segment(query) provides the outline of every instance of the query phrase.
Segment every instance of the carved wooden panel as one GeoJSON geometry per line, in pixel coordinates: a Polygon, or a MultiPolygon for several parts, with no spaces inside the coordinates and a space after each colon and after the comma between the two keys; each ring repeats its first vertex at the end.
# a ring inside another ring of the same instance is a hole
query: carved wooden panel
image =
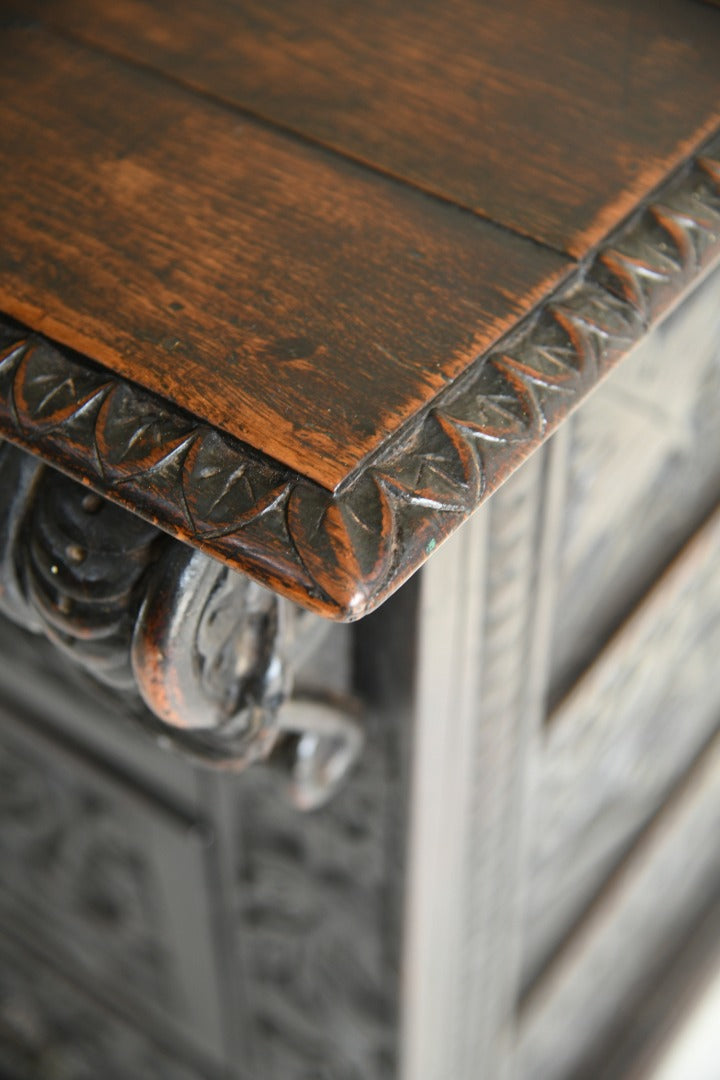
{"type": "MultiPolygon", "coordinates": [[[[371,701],[372,688],[366,683],[365,750],[351,777],[330,804],[308,815],[299,815],[282,796],[283,776],[262,765],[246,773],[239,784],[220,777],[222,836],[221,863],[227,876],[226,927],[228,949],[234,948],[238,1003],[233,1018],[236,1058],[249,1054],[251,1076],[269,1080],[396,1080],[400,911],[403,865],[403,816],[402,709],[391,709],[386,696],[381,716],[371,701]]],[[[395,622],[392,635],[382,629],[393,610],[379,613],[376,627],[387,648],[378,650],[381,661],[404,654],[403,622],[395,622]]],[[[332,644],[325,651],[337,669],[344,665],[332,644]]],[[[405,677],[398,668],[398,684],[405,677]]]]}
{"type": "Polygon", "coordinates": [[[0,1068],[7,1080],[138,1080],[213,1080],[213,1071],[180,1063],[166,1048],[154,1044],[119,1016],[99,1008],[98,1003],[41,961],[38,956],[3,938],[0,942],[0,1068]]]}
{"type": "Polygon", "coordinates": [[[717,678],[717,658],[720,653],[720,510],[689,545],[552,716],[537,763],[537,778],[533,794],[532,839],[528,864],[525,959],[526,974],[534,973],[581,911],[720,723],[720,682],[717,678]]]}
{"type": "Polygon", "coordinates": [[[206,841],[202,824],[133,789],[112,775],[35,730],[26,716],[21,725],[2,707],[0,743],[0,922],[33,941],[58,963],[69,966],[89,990],[97,989],[132,1012],[140,1025],[177,1032],[180,1038],[216,1056],[223,1052],[217,974],[204,864],[206,841]]]}
{"type": "Polygon", "coordinates": [[[559,556],[554,649],[554,697],[563,692],[694,529],[720,496],[720,270],[716,270],[646,337],[621,366],[569,422],[567,498],[559,556]]]}
{"type": "Polygon", "coordinates": [[[83,669],[72,664],[47,639],[24,631],[0,616],[0,683],[3,705],[14,714],[44,717],[58,735],[84,747],[96,758],[112,761],[116,769],[133,776],[140,785],[155,792],[158,798],[186,809],[187,815],[192,818],[196,801],[197,769],[155,739],[148,739],[147,723],[141,720],[142,712],[136,713],[137,703],[94,680],[83,669]],[[48,716],[48,702],[52,702],[52,713],[48,716]]]}
{"type": "Polygon", "coordinates": [[[237,883],[238,913],[236,932],[248,979],[248,1007],[253,1024],[255,1050],[264,1080],[304,1080],[305,1076],[326,1080],[393,1080],[395,1074],[397,968],[391,959],[395,948],[389,936],[400,882],[394,871],[389,841],[387,762],[371,746],[351,782],[329,808],[303,820],[290,808],[284,809],[273,786],[254,778],[237,793],[237,820],[240,849],[237,883]]]}
{"type": "Polygon", "coordinates": [[[701,915],[720,894],[720,854],[717,841],[720,830],[720,740],[716,737],[634,848],[633,854],[610,880],[582,924],[522,1005],[516,1046],[519,1080],[618,1080],[610,1062],[616,1033],[631,1027],[635,1010],[662,979],[665,964],[701,915]]]}

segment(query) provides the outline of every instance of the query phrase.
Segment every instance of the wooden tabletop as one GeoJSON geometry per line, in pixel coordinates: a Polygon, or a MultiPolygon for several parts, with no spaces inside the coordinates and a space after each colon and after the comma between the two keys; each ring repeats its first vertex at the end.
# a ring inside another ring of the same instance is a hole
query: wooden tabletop
{"type": "Polygon", "coordinates": [[[171,0],[15,0],[0,15],[5,50],[0,76],[0,312],[0,432],[165,528],[333,618],[357,618],[380,602],[515,468],[720,253],[720,9],[692,0],[532,0],[346,4],[336,0],[201,0],[180,14],[171,0]]]}

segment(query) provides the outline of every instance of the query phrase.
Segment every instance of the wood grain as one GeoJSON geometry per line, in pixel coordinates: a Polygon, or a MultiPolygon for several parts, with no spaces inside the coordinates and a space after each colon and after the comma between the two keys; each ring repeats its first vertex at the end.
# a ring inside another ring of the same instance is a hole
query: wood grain
{"type": "Polygon", "coordinates": [[[14,322],[0,319],[0,432],[157,525],[324,614],[346,619],[360,618],[396,589],[475,508],[492,494],[677,301],[720,257],[720,136],[633,215],[620,231],[508,335],[433,399],[433,405],[334,494],[122,378],[14,322]]]}
{"type": "Polygon", "coordinates": [[[180,80],[232,102],[578,257],[612,228],[720,121],[720,14],[715,8],[688,0],[491,0],[433,0],[351,3],[339,0],[199,0],[179,14],[173,0],[120,0],[110,5],[88,0],[23,0],[22,7],[101,46],[164,70],[180,80]]]}
{"type": "Polygon", "coordinates": [[[618,1077],[624,1074],[593,1066],[605,1063],[615,1045],[616,1030],[623,1027],[650,990],[648,975],[654,981],[677,947],[718,892],[720,869],[716,842],[720,821],[720,739],[716,735],[605,885],[589,912],[521,1005],[517,1035],[517,1076],[524,1080],[585,1080],[590,1077],[618,1077]]]}
{"type": "Polygon", "coordinates": [[[0,309],[63,342],[332,489],[373,450],[503,333],[566,270],[566,260],[502,230],[265,127],[116,61],[56,38],[39,27],[8,26],[4,33],[6,56],[0,72],[0,309]]]}

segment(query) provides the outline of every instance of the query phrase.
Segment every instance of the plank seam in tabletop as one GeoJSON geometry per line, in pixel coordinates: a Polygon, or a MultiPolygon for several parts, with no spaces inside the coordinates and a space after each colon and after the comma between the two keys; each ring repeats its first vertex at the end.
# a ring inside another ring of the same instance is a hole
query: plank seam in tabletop
{"type": "Polygon", "coordinates": [[[6,437],[51,459],[53,463],[168,531],[253,576],[295,600],[333,618],[356,619],[374,608],[407,578],[455,528],[521,464],[692,284],[720,260],[720,134],[715,134],[692,160],[684,164],[547,299],[433,400],[401,437],[390,438],[372,462],[334,494],[66,349],[6,322],[0,337],[0,430],[6,437]]]}
{"type": "MultiPolygon", "coordinates": [[[[80,46],[100,56],[111,57],[130,69],[149,74],[183,91],[226,111],[237,114],[304,146],[321,151],[357,166],[399,187],[418,192],[431,200],[468,214],[510,235],[531,243],[539,248],[562,256],[572,262],[577,262],[578,258],[560,247],[545,241],[530,232],[500,221],[479,209],[468,206],[433,188],[401,175],[361,156],[342,149],[330,142],[321,139],[225,96],[118,49],[99,43],[92,38],[45,19],[37,20],[58,38],[80,46]]],[[[698,144],[704,141],[702,136],[697,139],[698,144]]]]}
{"type": "Polygon", "coordinates": [[[720,41],[720,21],[714,8],[681,0],[634,0],[514,0],[502,6],[487,0],[451,0],[449,9],[428,2],[391,5],[372,0],[359,11],[333,0],[231,3],[226,0],[202,0],[181,20],[167,0],[121,0],[107,8],[86,0],[23,0],[22,8],[35,13],[52,28],[175,80],[176,84],[224,102],[308,143],[455,205],[559,252],[581,259],[720,123],[716,56],[720,41]]]}
{"type": "Polygon", "coordinates": [[[59,37],[41,24],[17,20],[5,28],[6,59],[0,74],[0,223],[4,241],[0,259],[0,309],[279,460],[332,491],[439,391],[500,337],[566,274],[571,260],[459,208],[427,195],[177,86],[160,75],[59,37]]]}

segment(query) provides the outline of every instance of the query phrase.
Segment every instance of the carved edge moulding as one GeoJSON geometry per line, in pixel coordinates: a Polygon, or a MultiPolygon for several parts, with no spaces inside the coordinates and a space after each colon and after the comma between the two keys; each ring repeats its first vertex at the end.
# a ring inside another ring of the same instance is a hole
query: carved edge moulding
{"type": "Polygon", "coordinates": [[[334,494],[82,357],[8,320],[0,320],[0,433],[171,534],[325,616],[347,621],[366,615],[395,590],[470,513],[505,480],[720,255],[720,137],[716,134],[571,276],[510,333],[435,398],[430,406],[334,494]]]}

